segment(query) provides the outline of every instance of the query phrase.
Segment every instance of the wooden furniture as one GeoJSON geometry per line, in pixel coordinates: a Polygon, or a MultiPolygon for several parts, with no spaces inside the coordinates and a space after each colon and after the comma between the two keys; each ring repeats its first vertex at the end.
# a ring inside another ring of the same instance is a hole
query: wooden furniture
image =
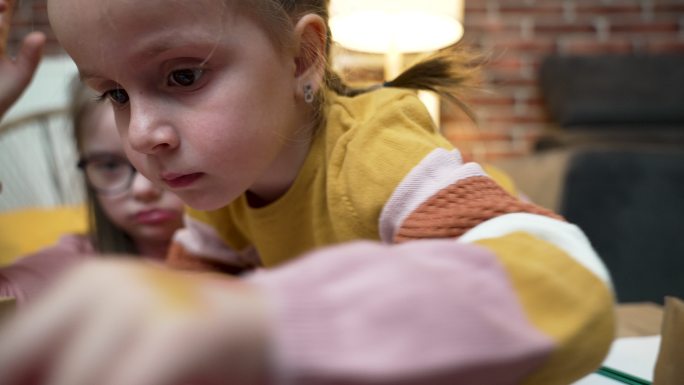
{"type": "Polygon", "coordinates": [[[641,303],[630,303],[618,304],[616,307],[616,327],[617,331],[616,338],[642,336],[659,335],[661,331],[661,326],[664,312],[662,306],[658,304],[647,302],[641,303]]]}

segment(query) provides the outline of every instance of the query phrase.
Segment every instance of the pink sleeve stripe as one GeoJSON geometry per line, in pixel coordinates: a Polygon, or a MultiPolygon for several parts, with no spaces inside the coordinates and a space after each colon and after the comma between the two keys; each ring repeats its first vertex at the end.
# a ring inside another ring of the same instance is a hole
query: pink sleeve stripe
{"type": "Polygon", "coordinates": [[[67,235],[60,238],[54,246],[43,249],[33,254],[23,257],[11,265],[0,268],[0,296],[17,298],[17,305],[22,306],[37,295],[47,286],[66,270],[87,259],[94,253],[92,246],[85,236],[77,235],[67,235]]]}
{"type": "Polygon", "coordinates": [[[429,153],[417,166],[413,168],[401,182],[383,208],[379,221],[379,228],[381,240],[387,243],[392,242],[397,231],[408,215],[415,211],[421,204],[441,190],[463,179],[475,176],[486,176],[484,170],[478,165],[474,163],[463,164],[460,154],[457,149],[450,151],[439,148],[429,153]]]}
{"type": "Polygon", "coordinates": [[[542,365],[555,346],[550,339],[532,326],[526,317],[506,273],[491,252],[478,246],[458,243],[452,240],[422,240],[396,245],[367,242],[355,242],[317,251],[278,269],[261,271],[247,279],[261,287],[274,306],[273,321],[276,357],[276,377],[284,383],[329,384],[357,384],[384,381],[408,384],[514,384],[542,365]]]}

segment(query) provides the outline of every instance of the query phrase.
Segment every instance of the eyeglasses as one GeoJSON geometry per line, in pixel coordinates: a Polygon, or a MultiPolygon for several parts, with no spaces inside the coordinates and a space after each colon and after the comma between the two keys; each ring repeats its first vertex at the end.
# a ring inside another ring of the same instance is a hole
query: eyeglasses
{"type": "Polygon", "coordinates": [[[123,192],[129,189],[137,171],[126,158],[117,155],[104,153],[91,155],[80,159],[77,165],[80,169],[84,171],[87,182],[93,189],[102,194],[115,194],[123,192]]]}

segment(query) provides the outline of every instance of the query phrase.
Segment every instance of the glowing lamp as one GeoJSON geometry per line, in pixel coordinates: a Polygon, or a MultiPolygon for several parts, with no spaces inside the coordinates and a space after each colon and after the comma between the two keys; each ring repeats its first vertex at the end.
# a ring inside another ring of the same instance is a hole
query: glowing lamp
{"type": "MultiPolygon", "coordinates": [[[[403,70],[402,53],[426,53],[438,50],[454,44],[461,39],[464,33],[463,23],[464,0],[330,0],[330,24],[333,40],[347,49],[358,51],[385,55],[385,80],[394,79],[403,70]]],[[[420,91],[419,96],[425,104],[436,123],[439,127],[439,99],[436,94],[420,91]]]]}
{"type": "Polygon", "coordinates": [[[374,53],[396,52],[401,53],[414,53],[434,51],[456,43],[464,34],[463,24],[464,0],[331,0],[330,11],[330,24],[334,41],[351,50],[374,53]]]}

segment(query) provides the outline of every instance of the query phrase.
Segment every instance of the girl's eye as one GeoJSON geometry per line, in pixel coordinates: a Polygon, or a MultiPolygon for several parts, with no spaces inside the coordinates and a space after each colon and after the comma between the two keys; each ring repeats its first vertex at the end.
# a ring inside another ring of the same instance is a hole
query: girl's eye
{"type": "Polygon", "coordinates": [[[97,169],[100,173],[117,173],[122,171],[120,170],[127,168],[128,164],[124,162],[113,160],[108,161],[98,162],[93,164],[93,167],[97,169]]]}
{"type": "Polygon", "coordinates": [[[168,85],[173,86],[187,87],[192,86],[195,82],[199,80],[203,73],[203,69],[196,68],[194,69],[182,69],[171,72],[168,78],[168,85]]]}
{"type": "Polygon", "coordinates": [[[116,88],[105,92],[104,95],[106,97],[116,104],[118,104],[122,105],[127,103],[129,99],[128,95],[126,91],[120,88],[116,88]]]}

